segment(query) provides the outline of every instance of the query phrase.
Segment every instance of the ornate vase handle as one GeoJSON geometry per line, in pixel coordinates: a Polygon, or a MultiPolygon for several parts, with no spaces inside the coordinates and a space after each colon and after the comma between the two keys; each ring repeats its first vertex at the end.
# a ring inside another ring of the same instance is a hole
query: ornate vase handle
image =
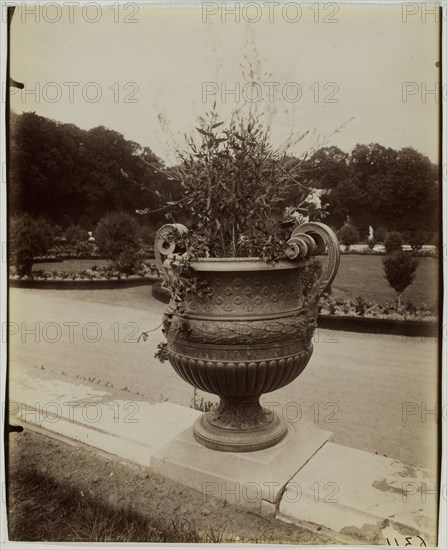
{"type": "Polygon", "coordinates": [[[331,285],[338,271],[340,260],[340,255],[339,242],[335,234],[329,226],[319,222],[307,222],[299,226],[294,230],[288,243],[288,249],[287,254],[291,259],[296,258],[307,257],[313,255],[322,254],[327,247],[328,257],[328,262],[319,280],[314,286],[311,293],[317,297],[324,293],[331,285]]]}
{"type": "MultiPolygon", "coordinates": [[[[188,228],[182,224],[174,223],[176,224],[166,224],[159,229],[156,235],[154,245],[154,251],[156,267],[165,281],[175,287],[174,283],[178,280],[178,274],[175,267],[175,257],[174,253],[176,249],[178,237],[188,233],[188,228]]],[[[174,304],[177,297],[171,294],[171,302],[168,307],[168,311],[174,309],[174,304]]]]}
{"type": "MultiPolygon", "coordinates": [[[[328,262],[319,280],[312,289],[312,294],[318,296],[325,292],[330,286],[334,279],[339,268],[340,258],[339,242],[334,232],[325,224],[318,222],[307,222],[297,227],[293,232],[288,242],[286,253],[290,259],[299,259],[321,254],[327,249],[328,255],[328,262]]],[[[172,282],[178,277],[175,268],[175,253],[178,237],[188,234],[188,228],[182,224],[175,223],[162,226],[156,234],[154,250],[156,266],[165,280],[172,282]]]]}

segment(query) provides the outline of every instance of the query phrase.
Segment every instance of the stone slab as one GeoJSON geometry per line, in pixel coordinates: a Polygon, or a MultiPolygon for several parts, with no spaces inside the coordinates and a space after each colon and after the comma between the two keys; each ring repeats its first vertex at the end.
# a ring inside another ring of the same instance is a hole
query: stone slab
{"type": "Polygon", "coordinates": [[[279,508],[279,518],[288,521],[306,521],[315,523],[343,533],[357,536],[370,544],[387,544],[404,546],[409,542],[415,546],[422,546],[421,537],[428,547],[436,542],[437,509],[437,493],[431,492],[436,488],[435,475],[424,469],[410,466],[396,460],[328,442],[291,480],[284,491],[279,508]]]}
{"type": "Polygon", "coordinates": [[[319,429],[311,422],[301,421],[293,424],[289,423],[287,436],[278,444],[271,448],[252,452],[223,452],[205,448],[195,440],[191,429],[185,430],[164,447],[153,454],[151,460],[151,468],[159,474],[200,491],[204,501],[210,496],[218,497],[228,502],[261,511],[267,515],[272,515],[272,507],[268,503],[274,504],[278,502],[287,483],[299,469],[303,467],[332,436],[332,432],[319,429]]]}
{"type": "Polygon", "coordinates": [[[85,443],[91,446],[145,466],[149,466],[152,453],[165,445],[181,432],[192,425],[195,420],[201,413],[193,409],[169,403],[150,404],[144,401],[116,399],[109,393],[84,384],[77,384],[56,380],[43,380],[37,377],[16,376],[10,386],[10,396],[9,411],[20,421],[35,425],[52,433],[85,443]]]}

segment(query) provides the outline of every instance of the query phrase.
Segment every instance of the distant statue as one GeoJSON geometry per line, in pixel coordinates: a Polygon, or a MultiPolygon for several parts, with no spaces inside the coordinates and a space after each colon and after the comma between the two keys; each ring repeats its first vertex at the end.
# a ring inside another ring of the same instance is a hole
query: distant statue
{"type": "Polygon", "coordinates": [[[374,231],[372,227],[373,226],[369,226],[369,233],[367,238],[367,242],[369,249],[373,250],[375,245],[374,231]]]}

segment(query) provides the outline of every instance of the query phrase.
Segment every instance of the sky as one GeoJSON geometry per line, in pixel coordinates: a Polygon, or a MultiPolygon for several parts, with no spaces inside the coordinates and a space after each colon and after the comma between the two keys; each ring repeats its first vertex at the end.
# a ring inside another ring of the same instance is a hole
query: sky
{"type": "Polygon", "coordinates": [[[208,2],[201,8],[160,8],[129,3],[108,5],[91,2],[82,9],[65,2],[65,8],[54,3],[33,12],[22,7],[17,9],[11,27],[11,77],[25,84],[25,90],[12,90],[11,107],[17,113],[29,111],[62,122],[73,123],[84,129],[103,125],[151,149],[168,164],[175,162],[175,143],[182,143],[184,133],[193,133],[199,117],[209,110],[216,98],[219,119],[227,121],[234,109],[254,106],[272,128],[272,141],[278,146],[292,133],[308,132],[307,137],[296,146],[296,154],[324,145],[336,145],[348,153],[358,143],[377,143],[397,149],[410,146],[438,162],[438,113],[441,91],[431,93],[438,78],[439,44],[438,24],[434,15],[420,12],[420,4],[406,3],[411,7],[393,6],[351,6],[343,4],[294,4],[289,7],[251,3],[251,7],[225,11],[220,2],[208,2]],[[249,76],[249,59],[257,67],[256,76],[249,76]]]}

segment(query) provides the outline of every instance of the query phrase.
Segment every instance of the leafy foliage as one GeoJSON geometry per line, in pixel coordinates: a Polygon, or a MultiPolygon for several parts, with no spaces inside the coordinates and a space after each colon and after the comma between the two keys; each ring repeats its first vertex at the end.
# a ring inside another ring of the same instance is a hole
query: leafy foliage
{"type": "Polygon", "coordinates": [[[404,243],[401,234],[398,232],[389,232],[386,236],[384,242],[385,250],[387,254],[390,254],[397,251],[401,251],[404,243]]]}
{"type": "Polygon", "coordinates": [[[345,247],[345,250],[349,250],[350,246],[358,242],[359,240],[359,233],[356,227],[351,223],[345,223],[342,227],[337,233],[338,237],[342,243],[345,247]]]}
{"type": "Polygon", "coordinates": [[[375,238],[377,242],[379,242],[383,243],[388,231],[385,227],[381,226],[379,226],[375,232],[375,238]]]}
{"type": "Polygon", "coordinates": [[[22,276],[31,274],[34,258],[47,252],[51,244],[52,237],[51,228],[47,221],[42,218],[34,218],[27,214],[17,216],[13,216],[10,221],[9,234],[9,244],[10,262],[16,266],[18,275],[22,276]]]}
{"type": "Polygon", "coordinates": [[[373,237],[367,239],[367,245],[370,250],[373,250],[376,243],[376,239],[373,237]]]}
{"type": "Polygon", "coordinates": [[[80,243],[84,243],[89,239],[88,231],[84,229],[78,225],[70,225],[65,232],[65,237],[68,243],[72,245],[80,243]]]}
{"type": "MultiPolygon", "coordinates": [[[[328,223],[337,226],[349,215],[355,218],[360,229],[367,229],[368,225],[402,231],[406,229],[413,231],[420,229],[430,232],[436,232],[439,200],[439,180],[438,167],[425,156],[410,147],[396,150],[374,143],[367,145],[357,144],[349,155],[336,147],[325,147],[315,152],[304,164],[309,183],[312,187],[320,187],[331,191],[328,196],[329,212],[328,223]]],[[[381,237],[376,233],[377,240],[382,241],[381,237]]]]}
{"type": "MultiPolygon", "coordinates": [[[[36,216],[42,216],[65,227],[75,223],[82,225],[89,231],[106,212],[124,210],[134,212],[144,204],[155,210],[164,207],[167,201],[179,196],[179,185],[166,174],[161,161],[149,149],[127,140],[119,133],[101,126],[87,131],[70,124],[60,123],[30,112],[19,115],[12,114],[10,130],[9,195],[9,208],[12,214],[26,212],[36,216]]],[[[163,212],[157,212],[151,217],[154,224],[163,221],[163,212]]]]}
{"type": "MultiPolygon", "coordinates": [[[[184,197],[177,175],[182,169],[182,159],[176,168],[166,168],[150,149],[124,139],[120,133],[100,126],[87,131],[73,125],[56,122],[32,113],[11,114],[10,155],[8,173],[9,209],[12,214],[27,213],[36,216],[42,216],[65,227],[78,222],[84,214],[95,224],[106,212],[122,210],[150,212],[146,219],[154,225],[161,225],[168,208],[175,215],[176,221],[190,226],[191,211],[175,205],[184,197]]],[[[349,154],[333,146],[321,148],[305,158],[297,159],[288,150],[282,160],[283,166],[292,175],[299,174],[298,182],[308,187],[328,191],[327,200],[330,213],[326,222],[338,228],[350,214],[360,230],[366,230],[369,225],[397,230],[436,232],[439,200],[439,180],[438,167],[422,154],[411,148],[396,150],[375,144],[357,144],[349,154]]],[[[243,145],[234,134],[233,143],[214,142],[214,147],[236,153],[238,146],[248,152],[254,147],[249,138],[254,133],[252,127],[243,145]]],[[[304,187],[291,185],[285,203],[289,205],[299,200],[304,187]]],[[[217,140],[226,138],[221,126],[210,131],[217,140]]],[[[259,163],[260,157],[252,162],[258,166],[257,172],[265,179],[263,169],[268,161],[259,163]]],[[[256,150],[267,152],[268,140],[256,150]]],[[[242,177],[248,163],[235,173],[242,177]]],[[[204,124],[199,130],[207,133],[210,129],[204,124]]],[[[238,216],[243,215],[243,208],[239,202],[238,216]]],[[[219,161],[224,164],[224,153],[219,161]]],[[[376,240],[382,240],[376,231],[376,240]]],[[[287,176],[279,169],[280,175],[287,176]]],[[[199,157],[190,160],[200,161],[199,157]]]]}
{"type": "Polygon", "coordinates": [[[193,393],[190,400],[190,407],[195,410],[203,412],[208,412],[217,409],[217,404],[209,400],[205,400],[203,396],[199,398],[198,391],[196,387],[193,388],[193,393]]]}
{"type": "Polygon", "coordinates": [[[182,209],[190,215],[195,223],[185,242],[186,249],[194,256],[229,257],[241,257],[258,256],[274,261],[284,254],[286,243],[294,227],[306,219],[305,212],[314,219],[323,216],[325,206],[320,203],[321,192],[310,189],[302,183],[301,164],[287,156],[287,147],[276,149],[271,145],[269,130],[262,125],[259,118],[253,115],[233,119],[227,128],[217,121],[216,113],[211,113],[198,129],[199,141],[188,136],[186,150],[178,151],[181,163],[173,172],[181,184],[184,197],[181,202],[182,209]],[[296,203],[291,208],[287,201],[293,190],[296,203]]]}
{"type": "Polygon", "coordinates": [[[303,293],[305,297],[309,294],[314,286],[316,281],[321,278],[323,267],[321,261],[314,257],[310,264],[304,269],[301,277],[303,293]]]}
{"type": "Polygon", "coordinates": [[[140,246],[139,241],[140,227],[135,218],[124,212],[112,212],[103,217],[98,224],[95,233],[96,243],[101,253],[107,258],[113,261],[114,265],[122,272],[128,274],[136,273],[141,263],[141,259],[139,255],[140,246]]]}
{"type": "Polygon", "coordinates": [[[367,304],[365,300],[362,296],[358,296],[355,301],[355,305],[354,303],[356,313],[360,316],[363,316],[365,313],[367,304]]]}
{"type": "Polygon", "coordinates": [[[427,243],[428,239],[427,235],[424,231],[420,230],[411,233],[408,241],[414,253],[420,250],[421,250],[423,246],[427,243]]]}
{"type": "Polygon", "coordinates": [[[401,250],[392,252],[390,255],[383,259],[383,264],[385,276],[389,284],[398,294],[398,310],[400,306],[400,295],[414,280],[418,265],[418,261],[410,254],[401,250]]]}

